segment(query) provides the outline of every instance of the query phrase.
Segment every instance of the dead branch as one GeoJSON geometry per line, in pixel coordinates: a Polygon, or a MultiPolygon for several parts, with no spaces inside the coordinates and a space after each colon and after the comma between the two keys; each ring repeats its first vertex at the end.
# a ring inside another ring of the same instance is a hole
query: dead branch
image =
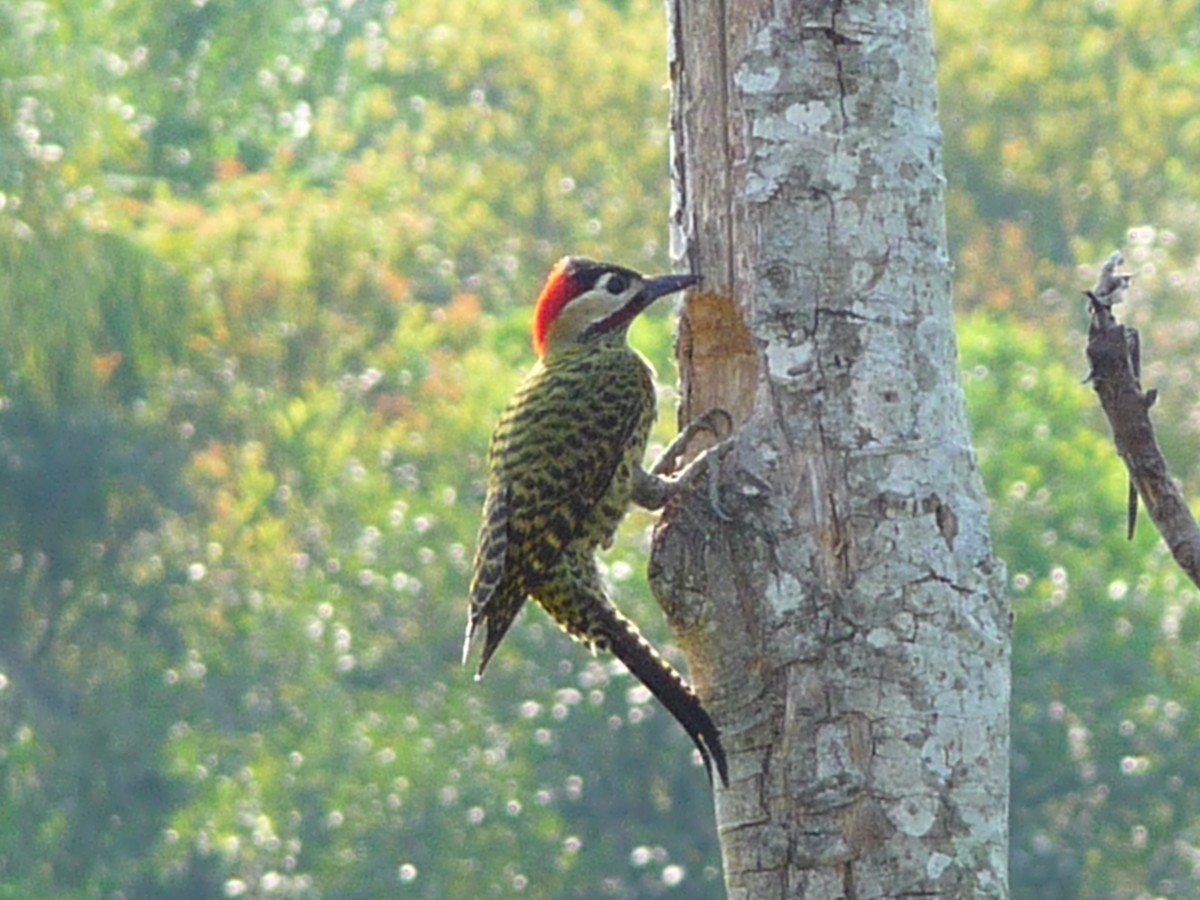
{"type": "Polygon", "coordinates": [[[1092,383],[1112,430],[1116,448],[1128,470],[1135,496],[1131,492],[1129,530],[1130,537],[1136,520],[1137,496],[1141,500],[1176,561],[1195,585],[1200,586],[1200,530],[1181,491],[1170,475],[1154,434],[1149,412],[1157,397],[1157,391],[1143,392],[1140,382],[1140,341],[1136,329],[1120,324],[1113,314],[1113,307],[1122,300],[1131,280],[1131,275],[1116,273],[1124,259],[1116,250],[1103,266],[1096,287],[1087,293],[1090,320],[1087,348],[1090,370],[1087,380],[1092,383]]]}

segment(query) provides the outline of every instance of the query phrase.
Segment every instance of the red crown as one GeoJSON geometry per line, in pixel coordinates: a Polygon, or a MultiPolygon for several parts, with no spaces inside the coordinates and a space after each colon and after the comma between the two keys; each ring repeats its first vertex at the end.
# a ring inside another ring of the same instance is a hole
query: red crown
{"type": "Polygon", "coordinates": [[[532,339],[534,348],[539,357],[544,354],[547,332],[564,307],[578,295],[579,287],[576,281],[571,257],[562,257],[551,270],[536,304],[532,330],[532,339]]]}

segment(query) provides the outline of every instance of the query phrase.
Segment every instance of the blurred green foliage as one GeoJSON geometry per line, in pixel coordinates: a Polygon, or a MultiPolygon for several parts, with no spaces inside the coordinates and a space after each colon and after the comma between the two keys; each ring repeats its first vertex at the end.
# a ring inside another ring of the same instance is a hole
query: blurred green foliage
{"type": "MultiPolygon", "coordinates": [[[[656,2],[453,1],[77,2],[0,2],[0,823],[0,898],[197,897],[722,896],[709,792],[685,737],[629,677],[567,642],[537,609],[527,612],[480,685],[458,663],[489,427],[529,358],[528,303],[546,266],[568,250],[665,269],[667,102],[662,13],[656,2]]],[[[1085,386],[1079,291],[1112,245],[1125,244],[1138,279],[1127,316],[1144,332],[1148,382],[1165,388],[1158,419],[1175,472],[1194,489],[1197,414],[1190,390],[1200,232],[1195,203],[1197,38],[1184,3],[1000,4],[936,4],[962,357],[975,437],[1016,605],[1012,869],[1015,897],[1094,897],[1196,894],[1200,868],[1196,594],[1176,573],[1147,522],[1132,545],[1123,541],[1124,476],[1085,386]]],[[[616,597],[662,646],[670,643],[642,579],[650,518],[635,514],[605,565],[616,597]]],[[[672,382],[670,314],[664,307],[636,325],[633,340],[672,382]]],[[[671,393],[664,387],[662,438],[669,436],[671,393]]]]}
{"type": "Polygon", "coordinates": [[[1125,476],[1090,388],[1081,384],[1082,354],[1064,363],[1051,338],[1032,323],[997,319],[979,310],[960,320],[960,347],[975,441],[992,507],[993,538],[1008,563],[1015,612],[1011,838],[1014,897],[1189,896],[1197,887],[1197,871],[1191,847],[1200,819],[1195,752],[1200,726],[1192,712],[1200,703],[1196,663],[1200,632],[1194,587],[1182,576],[1144,514],[1135,542],[1125,541],[1125,476]]]}

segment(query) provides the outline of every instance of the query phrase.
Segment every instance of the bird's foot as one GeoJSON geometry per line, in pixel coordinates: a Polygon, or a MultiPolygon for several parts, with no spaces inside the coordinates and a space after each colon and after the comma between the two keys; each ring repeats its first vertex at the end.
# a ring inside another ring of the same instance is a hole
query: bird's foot
{"type": "Polygon", "coordinates": [[[719,442],[730,437],[734,429],[733,417],[726,411],[719,408],[714,408],[690,421],[671,442],[650,468],[648,474],[655,476],[666,476],[675,472],[676,466],[686,450],[688,445],[696,435],[706,432],[719,442]]]}
{"type": "Polygon", "coordinates": [[[635,469],[633,501],[646,509],[659,509],[680,492],[692,490],[697,477],[708,472],[707,488],[710,505],[719,518],[727,522],[732,518],[721,505],[719,498],[719,462],[734,445],[733,438],[729,436],[733,429],[733,419],[725,410],[713,409],[689,423],[672,442],[649,470],[635,469]],[[704,430],[720,439],[719,443],[705,450],[680,470],[675,472],[675,467],[690,439],[704,430]]]}

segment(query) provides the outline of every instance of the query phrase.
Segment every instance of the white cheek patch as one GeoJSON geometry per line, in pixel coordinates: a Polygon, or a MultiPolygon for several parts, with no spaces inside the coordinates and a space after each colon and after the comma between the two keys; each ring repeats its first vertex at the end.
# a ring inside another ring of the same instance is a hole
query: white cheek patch
{"type": "Polygon", "coordinates": [[[602,320],[618,310],[627,302],[628,297],[623,295],[616,296],[600,291],[595,291],[573,300],[561,311],[551,327],[551,334],[577,335],[592,323],[602,320]]]}

